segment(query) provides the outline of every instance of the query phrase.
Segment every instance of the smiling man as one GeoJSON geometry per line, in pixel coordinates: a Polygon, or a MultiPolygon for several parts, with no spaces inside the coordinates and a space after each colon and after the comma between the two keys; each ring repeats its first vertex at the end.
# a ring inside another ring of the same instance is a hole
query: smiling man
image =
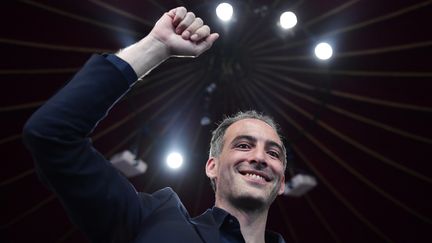
{"type": "MultiPolygon", "coordinates": [[[[246,242],[280,242],[283,240],[270,233],[265,234],[265,229],[269,207],[276,197],[283,193],[285,181],[284,175],[286,164],[286,150],[277,132],[277,127],[271,118],[259,114],[253,111],[239,113],[232,117],[226,118],[213,133],[210,151],[210,157],[206,165],[206,173],[212,183],[215,194],[215,206],[225,210],[234,216],[240,227],[240,232],[246,242]]],[[[231,234],[225,237],[240,238],[240,235],[231,234]]]]}
{"type": "Polygon", "coordinates": [[[183,7],[170,10],[162,16],[148,35],[138,42],[114,54],[92,56],[70,82],[35,113],[26,124],[23,134],[25,142],[36,162],[36,169],[42,180],[55,192],[73,222],[94,242],[188,242],[243,242],[254,243],[285,242],[279,234],[266,231],[267,216],[270,205],[278,194],[282,194],[284,187],[285,149],[277,132],[276,126],[272,120],[253,111],[245,112],[224,120],[213,133],[209,159],[206,165],[206,172],[215,188],[215,206],[196,218],[191,218],[175,192],[170,188],[165,188],[151,194],[138,192],[93,146],[89,136],[99,122],[116,102],[143,76],[171,56],[198,56],[210,47],[218,37],[218,33],[211,33],[209,27],[200,19],[183,7]]]}

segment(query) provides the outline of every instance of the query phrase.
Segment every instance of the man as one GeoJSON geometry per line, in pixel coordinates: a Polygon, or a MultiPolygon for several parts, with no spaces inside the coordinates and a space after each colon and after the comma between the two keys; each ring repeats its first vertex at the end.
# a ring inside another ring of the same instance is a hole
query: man
{"type": "Polygon", "coordinates": [[[113,168],[107,160],[94,149],[88,136],[114,103],[129,89],[138,78],[143,76],[170,56],[197,56],[209,48],[218,37],[217,33],[211,34],[208,26],[204,25],[202,20],[182,7],[178,7],[164,14],[155,25],[150,34],[138,42],[113,55],[94,55],[66,86],[34,114],[27,123],[24,129],[24,139],[36,162],[36,167],[43,181],[55,192],[66,209],[72,221],[80,227],[93,242],[284,242],[280,235],[265,230],[268,210],[275,197],[284,191],[285,149],[272,120],[255,112],[241,113],[234,117],[226,119],[213,133],[209,159],[206,165],[206,173],[215,189],[215,206],[196,218],[190,218],[178,197],[169,187],[150,194],[136,192],[133,186],[113,168]]]}

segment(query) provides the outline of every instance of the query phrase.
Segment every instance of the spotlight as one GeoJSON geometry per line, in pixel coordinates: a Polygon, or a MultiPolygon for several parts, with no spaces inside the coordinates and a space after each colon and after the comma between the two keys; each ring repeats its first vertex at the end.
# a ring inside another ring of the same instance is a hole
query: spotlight
{"type": "Polygon", "coordinates": [[[217,6],[216,11],[217,16],[223,21],[227,21],[231,19],[233,14],[233,7],[228,3],[222,3],[217,6]]]}
{"type": "Polygon", "coordinates": [[[328,43],[322,42],[316,46],[314,52],[315,50],[315,56],[320,59],[322,60],[326,60],[330,58],[332,56],[333,52],[332,48],[328,43]]]}
{"type": "Polygon", "coordinates": [[[172,169],[176,169],[180,168],[183,162],[183,158],[181,154],[176,152],[171,152],[167,157],[166,162],[169,168],[170,167],[172,169]]]}
{"type": "Polygon", "coordinates": [[[297,19],[296,15],[292,12],[291,11],[287,11],[287,12],[282,13],[280,17],[280,26],[284,29],[289,29],[294,27],[297,23],[297,19]]]}

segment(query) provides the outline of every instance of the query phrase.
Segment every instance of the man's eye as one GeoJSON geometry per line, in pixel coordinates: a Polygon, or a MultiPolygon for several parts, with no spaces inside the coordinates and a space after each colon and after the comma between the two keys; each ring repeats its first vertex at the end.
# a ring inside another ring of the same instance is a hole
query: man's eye
{"type": "Polygon", "coordinates": [[[280,156],[278,155],[280,154],[274,151],[269,151],[268,154],[273,157],[275,158],[279,158],[280,156]]]}
{"type": "Polygon", "coordinates": [[[241,144],[238,144],[237,147],[243,149],[247,149],[251,147],[247,144],[243,144],[245,143],[241,144]]]}

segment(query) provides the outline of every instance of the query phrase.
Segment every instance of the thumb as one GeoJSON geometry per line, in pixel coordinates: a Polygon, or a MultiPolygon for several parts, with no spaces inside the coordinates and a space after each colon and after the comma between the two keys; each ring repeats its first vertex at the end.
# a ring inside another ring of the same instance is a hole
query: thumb
{"type": "Polygon", "coordinates": [[[217,33],[213,33],[209,35],[205,40],[205,42],[209,43],[210,45],[210,46],[219,38],[219,34],[217,33]]]}
{"type": "Polygon", "coordinates": [[[205,40],[204,40],[198,44],[198,55],[195,56],[197,56],[201,54],[212,46],[215,41],[219,38],[219,34],[217,33],[213,33],[208,36],[207,36],[205,40]]]}

